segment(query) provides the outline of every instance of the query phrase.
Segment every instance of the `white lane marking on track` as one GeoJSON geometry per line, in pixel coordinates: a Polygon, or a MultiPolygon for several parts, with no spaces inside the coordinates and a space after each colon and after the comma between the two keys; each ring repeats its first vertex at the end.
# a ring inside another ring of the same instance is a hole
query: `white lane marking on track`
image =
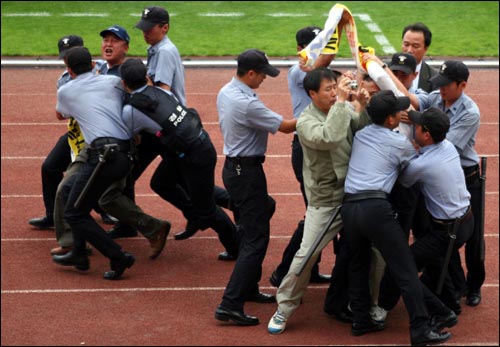
{"type": "MultiPolygon", "coordinates": [[[[2,290],[0,294],[49,294],[72,293],[90,293],[113,292],[163,292],[168,291],[168,292],[191,291],[221,291],[225,290],[225,287],[166,287],[146,288],[142,288],[92,288],[70,289],[41,289],[19,290],[2,290]]],[[[309,286],[308,289],[323,289],[329,287],[326,285],[317,285],[313,286],[309,286]]],[[[484,284],[482,288],[498,288],[499,284],[484,284]]],[[[270,290],[276,288],[269,286],[260,288],[270,290]]]]}
{"type": "MultiPolygon", "coordinates": [[[[40,194],[25,195],[21,194],[4,194],[6,195],[1,195],[1,199],[6,199],[25,198],[40,198],[44,197],[40,194]]],[[[279,193],[272,193],[272,192],[268,194],[274,196],[301,196],[301,193],[283,193],[277,192],[279,193]]],[[[137,197],[160,197],[156,194],[136,194],[137,197]]]]}
{"type": "MultiPolygon", "coordinates": [[[[53,242],[55,238],[9,238],[1,239],[1,242],[53,242]]],[[[190,239],[205,240],[218,240],[218,236],[194,236],[190,239]]],[[[278,240],[282,239],[287,240],[291,238],[291,236],[281,236],[271,235],[270,238],[278,240]]],[[[131,237],[126,240],[139,241],[146,241],[146,239],[139,237],[131,237]]],[[[496,233],[497,234],[485,234],[485,237],[490,238],[498,238],[500,234],[496,233]]],[[[174,239],[174,235],[167,238],[170,239],[174,239]]]]}

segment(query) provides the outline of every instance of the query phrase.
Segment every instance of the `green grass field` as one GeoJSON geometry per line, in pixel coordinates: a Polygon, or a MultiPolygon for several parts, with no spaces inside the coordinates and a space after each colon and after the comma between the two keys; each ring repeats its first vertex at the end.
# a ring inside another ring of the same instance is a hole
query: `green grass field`
{"type": "MultiPolygon", "coordinates": [[[[77,34],[83,37],[86,45],[95,56],[100,54],[100,31],[115,23],[127,28],[131,37],[129,56],[145,56],[147,46],[142,37],[142,32],[134,27],[143,8],[154,4],[165,7],[171,14],[169,38],[176,44],[183,58],[197,56],[234,56],[248,48],[258,48],[266,51],[269,56],[290,56],[295,54],[295,31],[310,24],[323,27],[328,12],[335,2],[323,1],[292,1],[288,2],[266,1],[189,1],[125,2],[97,1],[92,2],[76,1],[57,2],[43,1],[1,1],[1,8],[1,56],[57,56],[57,40],[65,34],[77,34]]],[[[389,55],[376,40],[376,35],[383,35],[396,51],[400,51],[402,27],[417,21],[423,21],[433,31],[433,42],[428,52],[428,56],[498,57],[499,1],[468,2],[428,1],[376,1],[372,2],[358,1],[340,2],[347,6],[354,15],[367,14],[371,20],[367,21],[355,16],[360,41],[365,45],[374,47],[379,56],[389,55]],[[373,32],[368,29],[377,25],[381,32],[373,32]]],[[[340,46],[340,57],[351,57],[345,39],[340,46]]]]}

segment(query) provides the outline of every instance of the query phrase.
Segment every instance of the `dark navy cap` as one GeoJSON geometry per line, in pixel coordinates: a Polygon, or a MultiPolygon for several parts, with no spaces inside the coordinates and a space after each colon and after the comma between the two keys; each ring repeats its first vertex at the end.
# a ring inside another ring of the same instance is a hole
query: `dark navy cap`
{"type": "Polygon", "coordinates": [[[237,64],[239,69],[246,71],[253,70],[258,72],[262,72],[272,77],[275,77],[279,75],[280,71],[269,63],[268,59],[265,53],[259,50],[255,49],[249,49],[240,54],[237,59],[237,64]]]}
{"type": "Polygon", "coordinates": [[[100,37],[105,37],[108,33],[112,33],[120,39],[126,41],[128,45],[130,42],[130,38],[127,31],[122,27],[118,25],[114,25],[100,32],[100,37]]]}
{"type": "Polygon", "coordinates": [[[442,65],[437,75],[433,76],[430,80],[434,87],[440,87],[448,85],[454,81],[458,82],[467,81],[469,76],[469,71],[466,65],[462,61],[446,60],[442,65]]]}
{"type": "Polygon", "coordinates": [[[415,73],[417,64],[414,56],[410,54],[406,53],[397,53],[392,56],[391,62],[389,66],[392,71],[401,71],[408,75],[414,73],[415,73]]]}
{"type": "Polygon", "coordinates": [[[408,113],[410,119],[414,124],[419,124],[423,127],[424,131],[428,131],[431,135],[433,139],[436,143],[444,140],[448,131],[450,126],[450,122],[449,117],[446,113],[437,108],[432,107],[421,113],[413,110],[408,113]]]}
{"type": "Polygon", "coordinates": [[[58,41],[59,59],[63,58],[67,50],[73,47],[84,46],[84,44],[83,40],[80,36],[76,35],[68,35],[63,37],[58,41]]]}
{"type": "Polygon", "coordinates": [[[169,16],[168,11],[161,7],[155,6],[147,7],[142,11],[141,20],[137,23],[135,27],[140,29],[143,31],[147,31],[151,29],[158,24],[169,24],[169,16]]]}

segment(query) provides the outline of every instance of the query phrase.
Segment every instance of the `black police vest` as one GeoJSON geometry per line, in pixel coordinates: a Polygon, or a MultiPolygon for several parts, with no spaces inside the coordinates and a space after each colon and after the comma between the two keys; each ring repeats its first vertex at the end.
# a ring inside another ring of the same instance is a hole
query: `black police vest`
{"type": "Polygon", "coordinates": [[[189,150],[193,142],[198,139],[201,132],[202,126],[201,120],[197,111],[192,108],[187,108],[177,101],[174,97],[155,87],[147,86],[145,90],[138,93],[132,94],[128,103],[148,116],[162,127],[160,138],[161,142],[170,150],[174,152],[185,153],[189,150]]]}

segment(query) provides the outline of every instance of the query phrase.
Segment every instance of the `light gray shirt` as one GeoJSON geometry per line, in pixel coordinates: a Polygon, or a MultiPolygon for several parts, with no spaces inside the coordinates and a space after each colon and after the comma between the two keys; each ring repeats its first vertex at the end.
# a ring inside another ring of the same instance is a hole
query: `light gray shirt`
{"type": "Polygon", "coordinates": [[[101,75],[94,75],[90,72],[80,75],[59,88],[57,94],[57,103],[56,110],[62,114],[64,118],[74,117],[78,122],[86,143],[89,144],[98,137],[111,137],[124,140],[131,139],[130,131],[122,119],[122,109],[123,91],[121,88],[121,79],[115,76],[101,75]]]}
{"type": "Polygon", "coordinates": [[[427,96],[429,97],[420,100],[420,110],[422,111],[431,107],[435,107],[447,113],[450,118],[450,128],[447,134],[446,138],[455,145],[460,156],[461,165],[465,168],[479,164],[479,157],[474,147],[477,133],[480,123],[480,112],[478,107],[472,99],[464,93],[448,109],[444,104],[439,91],[434,91],[427,96]]]}
{"type": "Polygon", "coordinates": [[[299,64],[295,64],[289,69],[288,74],[288,86],[291,97],[294,118],[298,119],[303,111],[311,102],[311,98],[307,94],[304,88],[303,83],[304,78],[306,75],[306,73],[300,69],[299,64]]]}
{"type": "Polygon", "coordinates": [[[408,187],[418,182],[424,198],[427,209],[434,218],[441,219],[453,219],[463,216],[470,204],[470,195],[467,189],[464,174],[461,166],[458,152],[451,142],[446,139],[439,143],[426,146],[421,148],[419,156],[411,160],[408,165],[399,177],[400,183],[404,186],[408,187]]]}
{"type": "Polygon", "coordinates": [[[170,86],[172,92],[180,102],[181,104],[186,105],[184,69],[179,52],[174,44],[165,36],[160,42],[148,48],[147,73],[154,83],[160,82],[169,86],[170,86]]]}
{"type": "Polygon", "coordinates": [[[264,156],[266,152],[269,133],[275,134],[278,130],[283,120],[282,116],[272,111],[266,107],[250,87],[233,77],[231,81],[222,88],[217,97],[217,106],[220,126],[224,141],[223,153],[228,156],[233,157],[239,156],[243,157],[250,156],[264,156]]]}
{"type": "Polygon", "coordinates": [[[414,147],[407,137],[380,125],[373,124],[364,128],[356,133],[353,143],[351,156],[345,184],[345,193],[349,193],[354,194],[364,190],[368,190],[383,191],[389,194],[392,190],[400,171],[407,165],[410,159],[416,156],[416,151],[414,147]]]}

